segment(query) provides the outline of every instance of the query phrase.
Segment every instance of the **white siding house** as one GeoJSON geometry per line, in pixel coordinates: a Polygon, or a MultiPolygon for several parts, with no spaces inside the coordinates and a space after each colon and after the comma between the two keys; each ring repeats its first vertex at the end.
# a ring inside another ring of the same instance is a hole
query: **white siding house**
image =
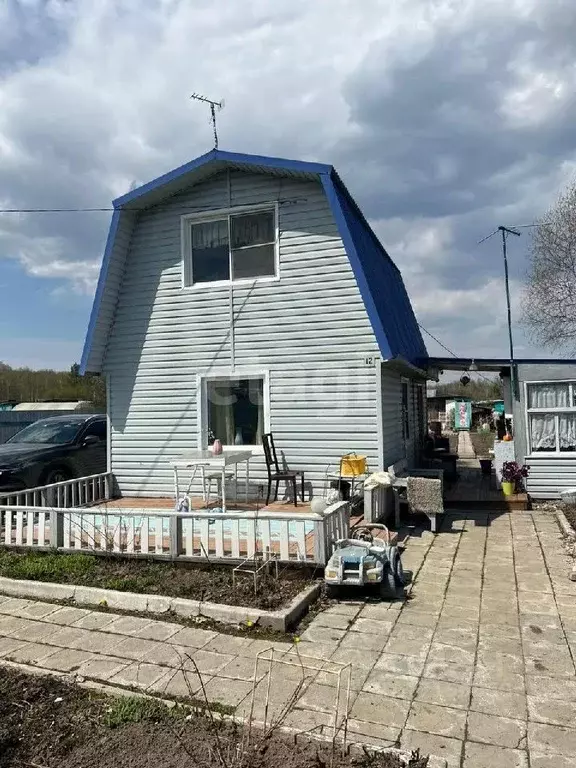
{"type": "Polygon", "coordinates": [[[331,166],[234,154],[216,150],[114,201],[114,213],[82,361],[82,370],[102,373],[108,382],[110,435],[110,467],[124,496],[166,496],[172,493],[171,459],[191,448],[206,447],[210,433],[229,446],[241,443],[255,451],[251,472],[254,493],[266,478],[260,436],[270,430],[289,467],[304,470],[310,494],[322,491],[328,466],[335,467],[343,453],[367,454],[370,469],[382,468],[406,455],[413,462],[423,435],[426,351],[400,275],[331,166]]]}

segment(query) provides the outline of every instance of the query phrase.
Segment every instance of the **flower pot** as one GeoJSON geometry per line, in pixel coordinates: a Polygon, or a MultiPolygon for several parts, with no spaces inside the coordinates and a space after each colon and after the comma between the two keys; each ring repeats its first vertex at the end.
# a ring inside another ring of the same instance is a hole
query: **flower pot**
{"type": "Polygon", "coordinates": [[[502,489],[504,496],[510,496],[514,495],[515,489],[515,483],[513,482],[502,481],[502,489]]]}
{"type": "Polygon", "coordinates": [[[479,461],[482,475],[491,475],[492,467],[492,458],[480,458],[479,461]]]}

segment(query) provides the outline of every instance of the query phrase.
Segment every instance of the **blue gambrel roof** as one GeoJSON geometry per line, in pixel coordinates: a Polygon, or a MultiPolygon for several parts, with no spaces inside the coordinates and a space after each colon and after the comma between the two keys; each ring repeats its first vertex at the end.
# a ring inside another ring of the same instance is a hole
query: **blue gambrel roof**
{"type": "Polygon", "coordinates": [[[130,238],[125,235],[131,228],[131,223],[123,228],[122,223],[133,222],[137,211],[153,206],[227,168],[317,180],[322,184],[343,242],[382,355],[385,360],[399,358],[419,367],[426,365],[427,351],[400,273],[381,244],[333,167],[329,165],[214,150],[114,200],[114,210],[82,357],[81,371],[100,371],[105,344],[113,319],[110,306],[116,304],[119,287],[106,286],[111,271],[117,273],[123,269],[130,238]]]}

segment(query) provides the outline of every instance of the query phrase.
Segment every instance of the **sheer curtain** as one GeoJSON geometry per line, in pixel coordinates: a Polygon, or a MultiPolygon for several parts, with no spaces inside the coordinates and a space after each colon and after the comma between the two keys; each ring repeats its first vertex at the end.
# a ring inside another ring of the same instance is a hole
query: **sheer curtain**
{"type": "Polygon", "coordinates": [[[560,451],[576,451],[576,415],[568,414],[559,414],[559,433],[560,451]]]}
{"type": "Polygon", "coordinates": [[[544,383],[535,385],[529,385],[529,408],[563,408],[572,406],[569,400],[569,386],[565,383],[544,383]]]}
{"type": "Polygon", "coordinates": [[[533,451],[556,451],[556,416],[549,414],[532,414],[530,418],[531,424],[531,439],[533,451]]]}
{"type": "Polygon", "coordinates": [[[228,245],[228,220],[216,220],[218,221],[203,222],[192,226],[192,251],[216,248],[222,246],[228,245]]]}

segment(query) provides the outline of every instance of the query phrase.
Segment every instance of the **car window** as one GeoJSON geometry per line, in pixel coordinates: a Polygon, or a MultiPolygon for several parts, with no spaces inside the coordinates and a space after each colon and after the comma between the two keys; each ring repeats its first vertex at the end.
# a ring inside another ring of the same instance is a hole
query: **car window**
{"type": "Polygon", "coordinates": [[[73,442],[79,432],[80,424],[76,421],[60,421],[40,420],[26,427],[8,440],[7,443],[61,444],[73,442]]]}
{"type": "Polygon", "coordinates": [[[83,437],[91,436],[95,436],[102,440],[106,440],[106,422],[102,420],[96,421],[89,425],[84,432],[83,437]]]}

